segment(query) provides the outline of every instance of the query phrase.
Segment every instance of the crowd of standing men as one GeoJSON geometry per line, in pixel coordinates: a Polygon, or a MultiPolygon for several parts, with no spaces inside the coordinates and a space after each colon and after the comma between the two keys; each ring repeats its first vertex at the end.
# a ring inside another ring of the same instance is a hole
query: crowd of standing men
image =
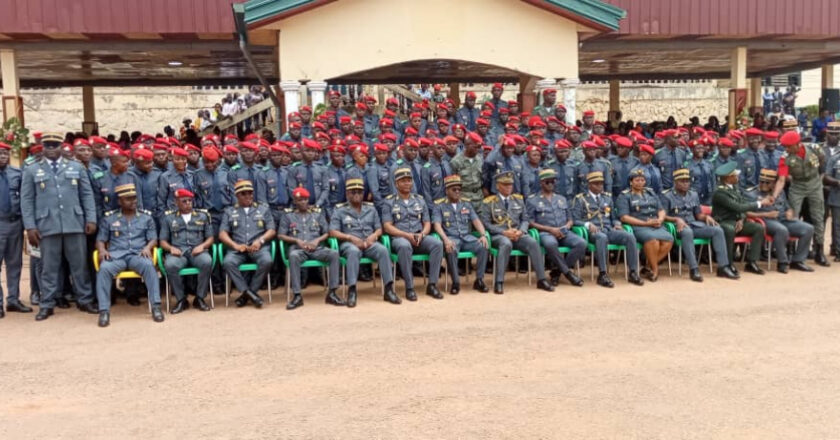
{"type": "Polygon", "coordinates": [[[55,308],[69,308],[67,292],[81,311],[99,315],[99,326],[109,325],[113,278],[126,270],[135,272],[144,282],[124,281],[129,303],[138,304],[139,293],[145,289],[154,321],[164,321],[155,252],[160,247],[161,265],[176,300],[171,314],[190,308],[186,293],[193,293],[192,307],[207,311],[207,290],[221,292],[226,277],[240,293],[234,304],[263,306],[260,290],[267,278],[282,279],[287,261],[291,294],[288,309],[302,306],[302,264],[313,259],[328,267],[326,303],[354,307],[357,300],[356,282],[373,276],[359,264],[374,262],[382,279],[384,300],[397,304],[394,262],[405,284],[405,299],[416,301],[414,256],[428,262],[426,295],[444,298],[437,285],[445,258],[452,294],[460,293],[459,252],[477,260],[474,290],[488,292],[484,272],[493,272],[492,290],[502,295],[510,259],[526,258],[541,290],[551,291],[565,278],[573,287],[585,284],[575,271],[589,247],[598,269],[597,285],[614,287],[607,270],[611,250],[623,248],[629,283],[639,285],[659,279],[659,264],[679,242],[692,280],[703,281],[693,243],[695,238],[709,238],[720,277],[737,279],[735,237],[749,237],[745,271],[760,274],[762,251],[776,254],[778,272],[811,271],[806,258],[828,267],[823,244],[827,200],[832,220],[832,254],[840,259],[837,240],[840,227],[840,123],[829,124],[824,145],[802,144],[794,119],[773,130],[731,131],[724,137],[696,126],[660,131],[651,138],[633,130],[626,136],[614,134],[588,110],[577,124],[566,124],[566,108],[556,102],[556,90],[544,90],[542,104],[529,113],[520,110],[518,102],[501,100],[503,85],[493,84],[492,98],[478,106],[475,94],[468,91],[460,109],[452,101],[416,103],[405,121],[398,117],[396,99],[387,99],[383,114],[375,114],[376,99],[364,96],[349,113],[337,92],[330,92],[328,111],[315,117],[307,106],[289,116],[289,131],[275,141],[272,135],[207,135],[196,145],[180,143],[179,139],[141,135],[128,150],[97,136],[38,135],[21,170],[9,165],[10,147],[0,143],[0,250],[7,267],[7,303],[0,311],[32,312],[19,298],[24,236],[31,246],[31,302],[40,306],[35,320],[49,319],[55,308]],[[345,265],[346,297],[338,295],[340,265],[345,265]],[[181,269],[199,268],[196,282],[180,277],[181,269]],[[285,244],[282,260],[272,251],[277,239],[285,244]],[[243,263],[253,263],[255,270],[241,271],[243,263]],[[772,239],[773,248],[765,251],[764,238],[772,239]],[[789,255],[789,239],[797,240],[789,255]]]}

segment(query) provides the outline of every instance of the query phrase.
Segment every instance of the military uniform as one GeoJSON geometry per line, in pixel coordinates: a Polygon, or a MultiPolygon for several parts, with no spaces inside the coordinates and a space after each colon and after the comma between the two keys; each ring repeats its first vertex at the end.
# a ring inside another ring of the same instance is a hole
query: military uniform
{"type": "MultiPolygon", "coordinates": [[[[411,257],[415,252],[429,255],[429,282],[433,285],[437,284],[439,277],[441,264],[443,256],[443,247],[440,241],[430,236],[424,236],[419,246],[415,247],[405,238],[399,237],[391,237],[391,252],[398,256],[398,264],[407,290],[413,290],[414,286],[411,257]]],[[[415,234],[422,232],[424,223],[430,222],[429,210],[423,198],[417,194],[411,193],[407,199],[403,199],[397,194],[389,196],[384,202],[382,217],[383,224],[389,222],[398,229],[406,233],[415,234]]]]}
{"type": "Polygon", "coordinates": [[[568,200],[574,199],[577,189],[575,180],[577,175],[577,167],[578,163],[569,159],[562,163],[561,163],[555,159],[547,163],[547,168],[550,168],[556,172],[556,182],[554,192],[563,196],[568,200]]]}
{"type": "MultiPolygon", "coordinates": [[[[23,224],[21,220],[21,196],[22,170],[7,164],[4,168],[0,169],[0,264],[5,262],[8,303],[14,304],[19,302],[20,282],[22,267],[23,243],[23,224]]],[[[3,311],[4,294],[0,286],[0,312],[3,311]]]]}
{"type": "Polygon", "coordinates": [[[390,166],[390,182],[389,182],[393,194],[397,194],[396,186],[396,182],[394,178],[396,170],[400,168],[410,168],[412,180],[412,188],[411,192],[422,196],[425,191],[421,177],[421,172],[422,166],[419,161],[419,155],[418,158],[410,162],[404,159],[398,159],[395,163],[390,166]]]}
{"type": "Polygon", "coordinates": [[[711,163],[703,159],[697,160],[691,158],[686,161],[685,166],[690,171],[691,181],[691,189],[697,193],[701,205],[710,205],[712,194],[715,188],[715,175],[711,163]]]}
{"type": "Polygon", "coordinates": [[[365,179],[366,183],[370,186],[370,190],[373,198],[374,205],[381,217],[382,208],[385,198],[394,193],[390,184],[390,168],[388,164],[380,164],[374,161],[367,168],[365,179]]]}
{"type": "Polygon", "coordinates": [[[476,107],[470,108],[463,106],[457,111],[456,116],[460,124],[462,124],[470,131],[475,131],[476,127],[476,122],[480,116],[480,110],[476,107]]]}
{"type": "Polygon", "coordinates": [[[423,196],[428,206],[433,206],[436,200],[445,197],[444,178],[453,174],[449,163],[441,162],[431,157],[430,160],[425,164],[421,170],[421,178],[423,191],[423,196]]]}
{"type": "Polygon", "coordinates": [[[548,198],[541,193],[532,194],[526,201],[526,217],[532,222],[543,226],[560,228],[565,236],[560,239],[549,233],[541,231],[539,233],[541,243],[545,250],[547,256],[564,274],[569,272],[569,267],[575,267],[585,254],[586,250],[586,242],[566,228],[566,224],[572,220],[570,205],[562,195],[552,194],[548,198]],[[564,261],[559,251],[558,247],[569,247],[570,251],[564,261]]]}
{"type": "MultiPolygon", "coordinates": [[[[223,268],[239,292],[249,291],[257,293],[272,265],[272,260],[269,243],[265,242],[258,251],[253,253],[247,252],[241,253],[233,249],[227,249],[223,261],[223,268]],[[245,277],[239,270],[239,266],[247,260],[256,263],[258,267],[251,278],[249,283],[245,277]]],[[[233,241],[240,244],[249,245],[260,238],[266,231],[275,229],[274,219],[267,205],[254,203],[247,210],[237,204],[226,208],[219,229],[228,233],[233,241]]]]}
{"type": "Polygon", "coordinates": [[[687,158],[687,153],[684,149],[678,148],[672,148],[664,146],[656,152],[652,161],[658,168],[661,179],[661,188],[657,192],[658,195],[662,190],[673,188],[673,172],[678,169],[682,168],[687,158]]]}
{"type": "Polygon", "coordinates": [[[193,176],[195,187],[195,207],[205,210],[209,213],[213,229],[213,235],[217,236],[219,232],[221,221],[226,207],[232,204],[233,196],[228,185],[227,173],[219,167],[212,173],[204,168],[197,171],[193,176]]]}
{"type": "MultiPolygon", "coordinates": [[[[658,217],[658,212],[663,209],[659,198],[655,192],[650,188],[646,187],[641,194],[633,193],[631,189],[624,190],[618,198],[616,204],[617,204],[618,218],[628,215],[637,219],[645,221],[653,219],[658,217]]],[[[673,243],[673,238],[669,232],[662,227],[657,228],[645,226],[637,226],[633,225],[633,232],[638,242],[643,244],[651,240],[669,241],[673,243]]]]}
{"type": "Polygon", "coordinates": [[[97,235],[97,241],[107,244],[110,259],[102,261],[97,277],[96,294],[100,312],[106,312],[110,310],[111,300],[111,286],[113,278],[121,272],[128,270],[134,271],[140,275],[146,287],[152,306],[159,306],[161,301],[159,280],[152,259],[144,257],[139,253],[151,242],[157,240],[156,226],[150,212],[138,210],[132,218],[125,217],[119,209],[105,214],[99,224],[97,235]]]}
{"type": "MultiPolygon", "coordinates": [[[[655,166],[651,163],[644,165],[640,163],[631,170],[631,174],[637,173],[639,169],[644,174],[646,181],[646,187],[652,190],[654,194],[658,195],[663,191],[662,176],[658,167],[655,166]]],[[[627,189],[621,192],[623,193],[629,189],[627,189]]],[[[629,188],[629,181],[627,187],[629,188]]]]}
{"type": "Polygon", "coordinates": [[[491,236],[491,245],[499,251],[495,260],[494,283],[498,284],[503,282],[506,268],[510,257],[511,250],[516,249],[527,253],[530,259],[539,280],[546,280],[544,262],[539,245],[534,239],[527,234],[529,224],[524,199],[520,194],[512,194],[507,198],[497,195],[493,195],[484,199],[480,212],[480,219],[491,236]],[[517,241],[513,242],[501,233],[509,229],[519,229],[523,234],[517,241]]]}
{"type": "MultiPolygon", "coordinates": [[[[630,171],[639,164],[639,160],[635,157],[629,154],[627,157],[623,158],[619,156],[613,156],[610,158],[612,173],[612,187],[605,187],[605,191],[610,188],[612,194],[619,194],[629,187],[629,181],[630,171]]],[[[587,192],[583,190],[579,192],[587,192]]]]}
{"type": "Polygon", "coordinates": [[[345,188],[346,174],[345,168],[338,168],[332,165],[327,167],[326,180],[326,186],[328,193],[326,206],[324,205],[326,218],[330,217],[332,211],[337,204],[346,202],[346,192],[345,188]]]}
{"type": "Polygon", "coordinates": [[[91,183],[97,210],[97,219],[102,218],[105,212],[115,210],[119,208],[118,199],[115,189],[118,186],[130,183],[135,185],[137,189],[137,210],[144,210],[142,191],[143,185],[139,178],[133,173],[127,172],[117,175],[113,174],[109,169],[102,171],[94,171],[91,173],[92,179],[91,183]]]}
{"type": "Polygon", "coordinates": [[[308,165],[304,162],[300,162],[291,166],[288,173],[287,184],[290,190],[299,187],[303,187],[307,189],[310,194],[309,203],[313,206],[322,207],[326,204],[328,192],[328,187],[326,177],[327,173],[326,167],[314,162],[308,165]]]}
{"type": "Polygon", "coordinates": [[[607,273],[607,260],[608,244],[613,244],[623,246],[627,249],[626,258],[630,272],[639,272],[639,257],[635,251],[636,241],[634,236],[621,228],[621,223],[613,206],[613,198],[611,194],[606,192],[596,195],[587,191],[576,196],[572,204],[572,215],[577,226],[582,226],[587,228],[591,225],[598,229],[595,233],[589,232],[589,242],[594,244],[595,250],[594,258],[599,268],[599,273],[607,273]]]}
{"type": "MultiPolygon", "coordinates": [[[[159,170],[153,167],[147,174],[135,167],[127,171],[135,176],[135,181],[138,191],[138,209],[141,205],[144,210],[154,213],[158,212],[157,203],[157,195],[159,179],[162,174],[159,170]]],[[[156,224],[160,218],[155,218],[156,224]]]]}
{"type": "Polygon", "coordinates": [[[814,228],[814,245],[821,256],[823,252],[823,244],[825,232],[823,183],[820,174],[820,165],[821,159],[818,153],[809,146],[802,145],[800,148],[804,149],[804,158],[796,154],[785,154],[783,157],[788,174],[779,173],[780,179],[789,174],[791,181],[788,190],[788,197],[790,205],[794,212],[794,218],[799,218],[803,202],[807,199],[809,215],[812,220],[814,228]]]}
{"type": "Polygon", "coordinates": [[[759,224],[745,221],[746,212],[760,208],[757,203],[749,202],[736,187],[728,185],[719,185],[713,195],[712,203],[713,215],[724,231],[727,248],[727,261],[734,262],[734,236],[751,236],[751,241],[746,261],[754,263],[759,260],[764,238],[764,228],[759,224]],[[735,226],[736,221],[743,221],[743,228],[736,235],[735,226]]]}
{"type": "Polygon", "coordinates": [[[459,201],[455,203],[449,202],[447,198],[440,198],[435,201],[432,222],[440,225],[446,235],[453,243],[455,248],[453,252],[446,253],[447,265],[454,286],[459,285],[459,278],[457,256],[459,252],[471,252],[475,254],[477,259],[476,274],[477,280],[481,280],[486,270],[488,255],[488,250],[475,236],[470,233],[471,224],[478,219],[478,216],[470,203],[459,201]]]}
{"type": "Polygon", "coordinates": [[[194,191],[193,173],[187,170],[180,173],[173,169],[163,173],[159,179],[158,183],[157,198],[157,207],[158,211],[153,214],[157,217],[162,218],[167,210],[172,210],[177,208],[174,195],[177,190],[181,189],[185,189],[191,192],[194,191]]]}
{"type": "MultiPolygon", "coordinates": [[[[372,203],[362,202],[359,212],[348,203],[337,206],[330,220],[329,229],[334,230],[357,237],[363,241],[381,227],[380,217],[372,203]]],[[[376,261],[380,269],[382,280],[385,285],[393,282],[392,268],[389,254],[386,248],[380,243],[375,243],[366,249],[362,251],[351,242],[345,241],[339,244],[340,255],[346,259],[345,270],[345,283],[350,286],[354,286],[358,279],[360,257],[369,258],[376,261]]]]}
{"type": "Polygon", "coordinates": [[[184,284],[178,272],[185,267],[194,267],[199,269],[195,294],[198,298],[204,298],[207,293],[210,279],[212,264],[211,249],[209,248],[197,255],[192,254],[193,249],[210,237],[215,236],[209,212],[200,209],[191,211],[189,221],[185,220],[178,210],[168,211],[161,222],[160,235],[160,240],[165,241],[182,252],[181,257],[170,254],[165,255],[164,266],[174,295],[177,301],[185,300],[184,284]]]}
{"type": "Polygon", "coordinates": [[[254,201],[261,204],[268,203],[267,191],[266,187],[265,176],[257,163],[252,164],[249,168],[244,163],[234,165],[227,174],[228,180],[228,192],[233,193],[236,182],[243,180],[251,181],[254,188],[254,201]]]}
{"type": "Polygon", "coordinates": [[[473,204],[474,209],[478,209],[484,196],[482,190],[483,180],[482,176],[483,164],[483,160],[480,153],[472,158],[466,157],[462,151],[456,155],[450,162],[452,173],[460,175],[462,183],[462,200],[473,204]]]}
{"type": "Polygon", "coordinates": [[[738,165],[738,169],[742,171],[739,183],[742,188],[757,186],[759,182],[759,175],[761,170],[769,168],[769,158],[763,150],[753,150],[748,147],[738,152],[735,158],[738,165]]]}
{"type": "Polygon", "coordinates": [[[523,179],[523,164],[519,156],[504,157],[499,148],[489,155],[485,160],[483,166],[483,186],[492,194],[497,194],[496,181],[496,177],[502,173],[513,172],[513,192],[517,194],[522,194],[524,186],[523,179]]]}
{"type": "MultiPolygon", "coordinates": [[[[786,213],[790,206],[783,191],[771,206],[762,207],[757,210],[761,212],[778,212],[777,219],[764,218],[766,234],[772,237],[773,243],[779,264],[804,263],[807,258],[814,235],[814,226],[796,218],[787,219],[786,213]],[[787,250],[788,241],[791,236],[798,239],[794,255],[789,259],[787,250]]],[[[772,192],[759,192],[757,197],[762,198],[772,195],[772,192]]]]}
{"type": "MultiPolygon", "coordinates": [[[[278,234],[293,237],[306,242],[312,241],[324,234],[328,233],[329,228],[322,210],[316,207],[310,207],[308,211],[303,214],[294,208],[288,208],[282,217],[278,230],[278,234]]],[[[329,263],[328,273],[330,290],[336,289],[339,283],[339,255],[337,251],[322,246],[313,251],[306,251],[291,243],[288,249],[288,255],[291,291],[296,295],[301,293],[301,264],[305,261],[311,259],[329,263]]]]}
{"type": "Polygon", "coordinates": [[[690,190],[684,194],[680,194],[674,189],[664,191],[661,197],[662,206],[668,217],[678,217],[683,219],[687,225],[683,230],[678,232],[682,245],[682,251],[686,262],[690,269],[699,269],[693,242],[694,238],[710,238],[718,266],[722,267],[730,264],[726,250],[726,243],[723,229],[719,226],[711,226],[702,221],[698,220],[696,216],[701,213],[700,198],[696,191],[690,190]]]}
{"type": "Polygon", "coordinates": [[[543,168],[542,166],[533,167],[528,162],[523,165],[522,179],[523,191],[522,195],[526,197],[532,194],[540,192],[539,173],[543,168]]]}
{"type": "MultiPolygon", "coordinates": [[[[611,164],[608,161],[599,159],[597,158],[590,162],[586,160],[581,161],[577,166],[575,172],[576,178],[575,195],[584,192],[588,190],[588,182],[586,177],[589,173],[596,172],[602,172],[604,176],[604,188],[613,188],[611,164]]],[[[571,201],[571,198],[566,199],[571,201]]]]}
{"type": "MultiPolygon", "coordinates": [[[[831,250],[837,255],[840,254],[840,228],[840,186],[829,186],[826,202],[831,211],[832,225],[832,243],[834,243],[835,248],[831,250]]],[[[836,180],[840,180],[840,153],[834,155],[828,160],[825,173],[827,176],[836,180]]]]}

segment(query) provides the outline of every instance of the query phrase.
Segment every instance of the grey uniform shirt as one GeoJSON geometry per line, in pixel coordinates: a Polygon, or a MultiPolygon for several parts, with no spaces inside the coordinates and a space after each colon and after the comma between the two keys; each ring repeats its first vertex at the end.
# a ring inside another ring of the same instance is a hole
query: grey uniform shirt
{"type": "Polygon", "coordinates": [[[465,242],[477,241],[477,238],[471,234],[471,226],[473,221],[478,219],[478,215],[473,208],[471,203],[460,201],[456,203],[452,203],[445,199],[440,199],[436,201],[433,209],[432,222],[440,224],[449,239],[465,242]]]}
{"type": "Polygon", "coordinates": [[[135,215],[130,219],[124,216],[119,209],[105,214],[99,224],[96,240],[108,244],[108,251],[113,259],[119,259],[126,256],[139,255],[143,248],[147,246],[150,241],[157,239],[156,226],[151,214],[146,211],[136,211],[135,215]]]}
{"type": "Polygon", "coordinates": [[[293,237],[307,242],[315,239],[328,232],[329,228],[322,210],[316,207],[310,207],[307,212],[302,213],[293,208],[286,209],[284,214],[281,218],[278,230],[279,234],[293,237]]]}
{"type": "Polygon", "coordinates": [[[21,188],[21,210],[25,229],[38,229],[42,236],[76,233],[83,233],[86,223],[96,223],[97,219],[94,199],[87,170],[80,163],[60,158],[57,162],[58,173],[54,173],[51,162],[45,158],[25,168],[21,188]]]}
{"type": "Polygon", "coordinates": [[[194,247],[202,243],[209,237],[214,235],[211,221],[210,214],[203,210],[192,210],[189,222],[185,222],[183,216],[177,211],[168,211],[161,224],[160,229],[160,240],[165,240],[175,247],[186,253],[190,252],[194,247]]]}
{"type": "Polygon", "coordinates": [[[596,195],[588,191],[576,196],[572,204],[572,213],[575,225],[580,226],[585,226],[587,222],[601,229],[608,229],[622,225],[613,206],[613,198],[611,194],[606,192],[596,195]]]}
{"type": "Polygon", "coordinates": [[[698,193],[693,190],[688,190],[687,194],[681,195],[672,188],[663,192],[661,199],[662,207],[668,216],[682,218],[688,224],[694,226],[705,226],[705,222],[700,221],[696,219],[696,215],[701,213],[701,206],[698,193]]]}
{"type": "Polygon", "coordinates": [[[4,169],[0,169],[0,173],[4,173],[9,193],[9,212],[0,212],[0,218],[7,219],[13,219],[21,217],[20,194],[23,172],[18,168],[8,165],[4,169]]]}
{"type": "Polygon", "coordinates": [[[625,215],[629,215],[640,220],[649,220],[658,217],[658,212],[662,207],[659,198],[651,188],[645,188],[644,192],[640,194],[632,193],[629,189],[624,191],[618,198],[617,203],[618,219],[625,215]]]}
{"type": "Polygon", "coordinates": [[[552,194],[550,197],[546,197],[541,193],[530,195],[526,201],[526,215],[529,220],[544,226],[555,227],[561,227],[565,232],[565,224],[572,218],[570,205],[564,196],[557,194],[552,194]]]}
{"type": "Polygon", "coordinates": [[[161,218],[164,216],[166,211],[176,209],[176,204],[174,194],[179,189],[186,189],[192,192],[196,190],[193,179],[193,173],[187,169],[183,173],[179,173],[174,170],[164,172],[159,179],[158,184],[158,191],[157,195],[158,199],[156,217],[161,218]]]}
{"type": "Polygon", "coordinates": [[[424,199],[417,194],[412,193],[407,199],[403,199],[396,195],[389,196],[384,202],[382,213],[382,222],[392,222],[394,226],[403,231],[409,233],[418,233],[422,231],[424,222],[430,222],[430,217],[428,209],[424,199]]]}
{"type": "Polygon", "coordinates": [[[512,194],[507,199],[507,209],[505,205],[505,199],[499,195],[495,195],[485,198],[481,207],[479,215],[487,231],[494,235],[499,234],[510,228],[518,229],[524,233],[527,232],[529,222],[526,215],[525,202],[521,195],[516,194],[512,194]]]}
{"type": "Polygon", "coordinates": [[[220,227],[220,231],[226,231],[234,242],[242,244],[249,244],[263,235],[266,231],[275,229],[275,225],[273,217],[266,204],[253,203],[246,213],[246,209],[237,204],[226,209],[220,227]]]}
{"type": "Polygon", "coordinates": [[[358,212],[349,204],[341,204],[337,206],[330,220],[329,229],[338,231],[359,238],[363,240],[370,236],[373,232],[381,227],[380,217],[372,203],[363,202],[358,212]]]}

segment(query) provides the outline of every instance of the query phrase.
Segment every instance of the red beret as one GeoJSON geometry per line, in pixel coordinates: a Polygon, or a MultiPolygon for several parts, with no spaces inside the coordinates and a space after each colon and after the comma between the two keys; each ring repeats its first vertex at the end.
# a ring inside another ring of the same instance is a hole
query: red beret
{"type": "Polygon", "coordinates": [[[555,149],[570,149],[571,145],[568,140],[564,139],[562,139],[555,142],[555,149]]]}
{"type": "Polygon", "coordinates": [[[444,119],[438,119],[436,124],[448,126],[450,125],[450,122],[448,120],[444,119]]]}
{"type": "Polygon", "coordinates": [[[615,139],[615,141],[618,147],[631,148],[632,148],[633,143],[629,138],[622,136],[620,136],[615,139]]]}
{"type": "Polygon", "coordinates": [[[553,88],[549,88],[542,91],[544,96],[549,94],[554,93],[556,94],[557,90],[553,88]]]}
{"type": "Polygon", "coordinates": [[[391,97],[393,98],[390,98],[386,99],[386,104],[393,105],[399,105],[399,101],[395,98],[391,97]]]}
{"type": "Polygon", "coordinates": [[[375,145],[374,143],[374,149],[375,151],[379,151],[388,152],[389,150],[388,146],[384,144],[380,143],[376,143],[375,145]]]}
{"type": "Polygon", "coordinates": [[[187,143],[184,147],[187,151],[193,151],[200,152],[201,150],[196,146],[192,144],[187,143]]]}
{"type": "Polygon", "coordinates": [[[496,107],[495,106],[491,101],[486,101],[481,105],[486,106],[494,110],[495,110],[496,107]]]}
{"type": "Polygon", "coordinates": [[[10,150],[11,148],[11,146],[5,143],[1,142],[0,143],[0,149],[5,150],[10,150]]]}
{"type": "Polygon", "coordinates": [[[414,139],[408,138],[406,138],[404,143],[404,147],[408,147],[417,148],[419,147],[419,144],[414,139]]]}
{"type": "Polygon", "coordinates": [[[481,144],[483,143],[483,140],[481,136],[474,132],[469,132],[466,137],[466,139],[473,141],[474,143],[481,144]]]}
{"type": "Polygon", "coordinates": [[[328,141],[332,140],[331,139],[330,135],[324,132],[319,132],[315,134],[315,140],[318,140],[323,139],[328,141]]]}
{"type": "Polygon", "coordinates": [[[392,127],[393,125],[394,124],[392,119],[388,118],[382,118],[380,121],[379,125],[381,126],[385,126],[392,127]]]}
{"type": "MultiPolygon", "coordinates": [[[[91,145],[89,141],[83,138],[78,138],[76,139],[75,139],[73,144],[74,146],[83,145],[90,147],[91,145]]],[[[106,142],[101,142],[104,144],[106,144],[106,142]]]]}
{"type": "Polygon", "coordinates": [[[134,159],[137,160],[152,160],[154,156],[152,151],[145,149],[136,149],[134,152],[134,159]]]}
{"type": "Polygon", "coordinates": [[[346,150],[343,146],[339,145],[332,145],[327,148],[328,151],[333,152],[338,152],[342,154],[346,154],[346,150]]]}
{"type": "Polygon", "coordinates": [[[307,138],[304,138],[302,143],[304,148],[312,149],[318,151],[322,150],[321,149],[321,145],[315,141],[307,138]]]}
{"type": "Polygon", "coordinates": [[[478,125],[482,125],[489,126],[490,124],[490,122],[486,119],[482,118],[478,118],[476,121],[477,126],[478,125]]]}
{"type": "Polygon", "coordinates": [[[419,132],[413,127],[407,127],[405,130],[405,135],[408,136],[415,136],[419,135],[419,132]]]}
{"type": "Polygon", "coordinates": [[[226,145],[224,148],[224,152],[227,153],[234,153],[239,154],[240,152],[238,148],[233,145],[226,145]]]}
{"type": "Polygon", "coordinates": [[[538,146],[534,145],[530,145],[524,150],[527,152],[537,151],[541,152],[543,150],[538,146]]]}
{"type": "Polygon", "coordinates": [[[598,146],[595,142],[591,141],[585,141],[581,144],[584,150],[585,149],[596,149],[599,147],[598,146]]]}
{"type": "Polygon", "coordinates": [[[568,131],[575,131],[579,133],[582,133],[582,129],[579,127],[575,125],[571,125],[567,127],[568,131]]]}
{"type": "Polygon", "coordinates": [[[364,101],[366,102],[370,102],[371,103],[376,104],[377,101],[376,98],[370,95],[368,95],[364,97],[364,101]]]}
{"type": "Polygon", "coordinates": [[[779,132],[775,131],[766,131],[768,132],[764,132],[764,138],[768,140],[774,139],[778,139],[780,137],[779,132]]]}
{"type": "Polygon", "coordinates": [[[179,147],[175,147],[171,149],[171,153],[175,156],[186,157],[188,156],[188,152],[184,149],[179,147]]]}
{"type": "Polygon", "coordinates": [[[781,136],[780,140],[781,146],[787,147],[796,145],[800,143],[801,138],[798,132],[794,131],[788,131],[781,136]]]}
{"type": "Polygon", "coordinates": [[[156,151],[164,151],[168,150],[168,147],[166,145],[158,143],[154,143],[152,148],[156,151]]]}
{"type": "Polygon", "coordinates": [[[326,132],[327,128],[323,123],[315,121],[312,125],[313,129],[319,129],[326,132]]]}
{"type": "Polygon", "coordinates": [[[476,95],[475,92],[471,91],[467,91],[465,95],[465,99],[476,99],[476,95]]]}
{"type": "Polygon", "coordinates": [[[443,139],[444,143],[456,143],[460,142],[459,139],[454,136],[450,135],[448,135],[443,139]]]}
{"type": "Polygon", "coordinates": [[[397,140],[396,134],[392,133],[385,133],[379,136],[383,140],[389,140],[393,142],[396,142],[397,140]]]}
{"type": "Polygon", "coordinates": [[[302,124],[299,122],[293,122],[289,124],[290,129],[291,128],[300,129],[302,128],[302,124]]]}
{"type": "Polygon", "coordinates": [[[306,188],[302,187],[296,187],[292,192],[292,196],[296,198],[307,198],[311,197],[309,192],[306,188]]]}
{"type": "Polygon", "coordinates": [[[493,150],[493,146],[489,145],[484,145],[483,144],[482,149],[486,151],[491,151],[493,150]]]}
{"type": "Polygon", "coordinates": [[[107,140],[105,138],[98,136],[92,136],[88,139],[90,143],[94,143],[107,144],[107,140]]]}
{"type": "Polygon", "coordinates": [[[763,130],[753,127],[750,128],[746,130],[746,135],[749,136],[763,136],[764,134],[763,130]]]}
{"type": "Polygon", "coordinates": [[[259,151],[259,147],[253,143],[249,142],[239,142],[238,146],[240,150],[246,149],[254,151],[259,151]]]}
{"type": "Polygon", "coordinates": [[[205,147],[202,151],[202,155],[204,159],[204,160],[212,162],[216,161],[219,159],[219,155],[215,149],[211,147],[205,147]]]}
{"type": "Polygon", "coordinates": [[[109,148],[109,157],[115,157],[119,156],[127,158],[131,158],[131,152],[128,150],[123,150],[119,148],[109,148]]]}
{"type": "Polygon", "coordinates": [[[272,152],[276,152],[288,154],[291,154],[290,150],[284,145],[280,142],[276,142],[270,146],[270,151],[272,152]]]}
{"type": "Polygon", "coordinates": [[[312,113],[312,109],[310,106],[304,105],[305,106],[301,106],[299,109],[300,112],[306,111],[307,112],[312,113]]]}
{"type": "Polygon", "coordinates": [[[328,96],[335,96],[340,97],[341,95],[342,94],[338,91],[334,90],[330,90],[328,93],[328,96]]]}
{"type": "Polygon", "coordinates": [[[731,139],[725,138],[721,138],[718,142],[719,146],[722,147],[734,147],[734,143],[731,139]]]}
{"type": "Polygon", "coordinates": [[[173,137],[169,137],[168,139],[170,143],[170,145],[181,146],[181,143],[177,138],[173,137]]]}
{"type": "Polygon", "coordinates": [[[606,126],[605,122],[601,121],[594,121],[593,126],[597,126],[606,127],[606,126]]]}
{"type": "Polygon", "coordinates": [[[591,110],[587,110],[583,112],[583,116],[585,117],[588,116],[594,116],[595,112],[591,110]]]}
{"type": "Polygon", "coordinates": [[[177,189],[174,194],[176,198],[186,197],[193,198],[195,197],[194,193],[188,190],[188,189],[180,188],[182,189],[177,189]]]}
{"type": "Polygon", "coordinates": [[[562,109],[565,113],[567,110],[567,108],[562,104],[557,104],[555,107],[555,109],[562,109]]]}
{"type": "Polygon", "coordinates": [[[29,153],[34,154],[35,154],[39,153],[43,151],[43,145],[41,144],[35,144],[28,148],[29,153]]]}
{"type": "Polygon", "coordinates": [[[341,116],[339,119],[339,123],[342,124],[347,124],[351,123],[351,118],[348,116],[341,116]]]}
{"type": "Polygon", "coordinates": [[[355,105],[356,109],[363,110],[368,110],[368,109],[367,105],[363,102],[357,102],[355,105]]]}
{"type": "Polygon", "coordinates": [[[639,151],[641,152],[645,152],[650,154],[654,156],[655,152],[652,146],[645,144],[643,144],[639,146],[639,151]]]}
{"type": "Polygon", "coordinates": [[[366,156],[369,155],[369,151],[367,146],[362,144],[361,145],[357,145],[353,147],[353,151],[357,151],[362,153],[362,154],[366,156]]]}
{"type": "Polygon", "coordinates": [[[492,88],[504,89],[502,83],[497,83],[499,82],[492,84],[492,88]]]}

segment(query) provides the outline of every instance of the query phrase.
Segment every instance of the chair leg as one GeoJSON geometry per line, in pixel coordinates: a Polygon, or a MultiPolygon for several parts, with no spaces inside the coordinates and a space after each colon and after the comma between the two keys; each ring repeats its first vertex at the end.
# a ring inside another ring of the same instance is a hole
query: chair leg
{"type": "Polygon", "coordinates": [[[713,274],[714,272],[712,260],[712,247],[710,243],[708,246],[707,244],[707,249],[709,264],[710,274],[713,274]]]}
{"type": "Polygon", "coordinates": [[[681,278],[682,274],[682,247],[680,246],[679,245],[677,249],[678,253],[678,274],[681,278]]]}
{"type": "MultiPolygon", "coordinates": [[[[531,277],[532,273],[531,262],[530,258],[528,258],[528,285],[531,286],[531,277]]],[[[518,274],[518,270],[517,268],[517,272],[518,274]]]]}
{"type": "Polygon", "coordinates": [[[771,269],[772,252],[771,247],[771,243],[773,242],[768,242],[766,243],[767,247],[767,256],[768,254],[767,261],[767,270],[770,271],[771,269]]]}
{"type": "Polygon", "coordinates": [[[590,281],[593,282],[594,282],[594,265],[595,267],[594,259],[595,255],[593,254],[590,259],[591,263],[590,268],[590,281]]]}
{"type": "Polygon", "coordinates": [[[287,299],[287,303],[290,302],[290,272],[287,264],[286,267],[286,277],[285,287],[287,299]]]}
{"type": "Polygon", "coordinates": [[[447,292],[448,292],[448,282],[451,275],[450,269],[447,263],[446,268],[446,274],[444,277],[445,282],[444,291],[447,292]]]}
{"type": "Polygon", "coordinates": [[[210,297],[211,309],[214,309],[215,307],[214,294],[213,287],[213,283],[211,282],[209,286],[210,293],[210,297]]]}
{"type": "Polygon", "coordinates": [[[165,279],[166,295],[166,312],[168,313],[170,309],[171,311],[170,304],[170,287],[168,281],[168,279],[165,279]]]}
{"type": "MultiPolygon", "coordinates": [[[[342,277],[344,281],[342,288],[343,295],[346,301],[348,297],[347,294],[347,287],[346,270],[346,266],[342,267],[342,277]]],[[[375,276],[374,278],[374,284],[375,282],[375,276]]]]}
{"type": "Polygon", "coordinates": [[[623,260],[624,264],[624,269],[625,281],[629,281],[629,274],[627,258],[627,249],[625,249],[624,252],[623,260]]]}
{"type": "Polygon", "coordinates": [[[270,272],[268,275],[267,273],[268,287],[268,293],[269,303],[272,303],[272,288],[271,277],[270,272]]]}
{"type": "Polygon", "coordinates": [[[229,307],[230,287],[230,282],[229,278],[226,273],[225,278],[225,307],[229,307]]]}

